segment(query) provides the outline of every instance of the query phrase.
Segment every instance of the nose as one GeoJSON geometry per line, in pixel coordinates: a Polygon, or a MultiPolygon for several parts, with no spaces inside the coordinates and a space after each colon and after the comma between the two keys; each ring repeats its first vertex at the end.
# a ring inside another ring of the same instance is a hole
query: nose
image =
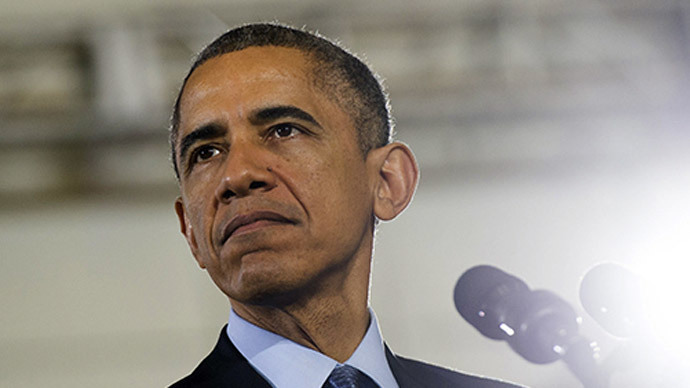
{"type": "Polygon", "coordinates": [[[268,162],[266,153],[258,147],[247,144],[234,144],[230,150],[224,166],[221,178],[215,193],[218,200],[222,203],[226,203],[237,197],[243,197],[259,191],[268,191],[276,186],[276,178],[268,162]]]}

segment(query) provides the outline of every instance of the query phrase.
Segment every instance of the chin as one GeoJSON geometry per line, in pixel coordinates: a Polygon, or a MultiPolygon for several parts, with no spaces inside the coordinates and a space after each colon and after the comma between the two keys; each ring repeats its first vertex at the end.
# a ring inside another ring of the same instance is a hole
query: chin
{"type": "Polygon", "coordinates": [[[301,281],[297,279],[287,279],[269,271],[244,273],[237,279],[229,284],[219,286],[224,293],[232,300],[248,305],[271,306],[280,306],[292,303],[296,300],[297,295],[302,294],[301,290],[305,288],[301,281]]]}
{"type": "Polygon", "coordinates": [[[229,295],[230,299],[246,305],[270,307],[280,307],[294,304],[298,299],[295,295],[301,294],[293,289],[287,289],[280,287],[260,287],[262,288],[248,289],[242,289],[237,292],[233,292],[229,295]]]}

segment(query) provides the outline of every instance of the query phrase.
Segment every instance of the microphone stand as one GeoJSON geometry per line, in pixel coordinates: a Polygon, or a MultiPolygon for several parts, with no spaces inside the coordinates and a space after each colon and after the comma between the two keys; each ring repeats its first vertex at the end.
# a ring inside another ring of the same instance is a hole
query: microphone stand
{"type": "Polygon", "coordinates": [[[583,385],[584,388],[608,388],[610,383],[611,372],[603,368],[597,361],[597,353],[586,338],[578,335],[569,339],[567,344],[559,345],[557,352],[561,353],[561,360],[566,364],[568,368],[583,385]]]}

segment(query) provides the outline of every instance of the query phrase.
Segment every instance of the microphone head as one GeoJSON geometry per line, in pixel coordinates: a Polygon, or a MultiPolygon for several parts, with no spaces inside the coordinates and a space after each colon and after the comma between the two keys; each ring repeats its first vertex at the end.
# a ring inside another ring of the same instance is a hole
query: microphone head
{"type": "Polygon", "coordinates": [[[505,301],[514,295],[529,292],[527,284],[518,278],[507,273],[495,267],[487,265],[479,265],[469,269],[459,278],[454,291],[454,300],[456,308],[461,316],[484,335],[493,339],[505,340],[510,336],[501,328],[501,324],[505,322],[509,307],[505,301]]]}
{"type": "Polygon", "coordinates": [[[639,278],[632,272],[620,265],[612,263],[604,263],[591,268],[582,279],[580,287],[580,300],[585,311],[610,334],[619,337],[630,337],[637,331],[643,320],[641,286],[639,278]]]}
{"type": "Polygon", "coordinates": [[[578,337],[579,323],[577,314],[567,302],[552,292],[545,290],[534,290],[522,296],[519,303],[515,303],[509,319],[510,326],[515,328],[516,333],[507,340],[512,349],[528,361],[539,364],[546,364],[560,359],[569,349],[573,343],[573,339],[578,337]]]}
{"type": "Polygon", "coordinates": [[[468,270],[459,278],[454,291],[454,299],[456,307],[461,316],[484,335],[490,338],[507,341],[511,348],[530,362],[541,364],[552,362],[561,358],[577,333],[579,327],[576,313],[568,303],[553,293],[545,290],[531,291],[525,282],[494,267],[486,265],[479,265],[468,270]]]}

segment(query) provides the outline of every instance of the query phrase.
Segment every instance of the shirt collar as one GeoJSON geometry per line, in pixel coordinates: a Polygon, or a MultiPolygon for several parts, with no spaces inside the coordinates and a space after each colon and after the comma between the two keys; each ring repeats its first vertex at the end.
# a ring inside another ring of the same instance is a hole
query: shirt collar
{"type": "MultiPolygon", "coordinates": [[[[252,324],[240,317],[231,308],[227,329],[227,335],[240,352],[259,373],[276,388],[307,387],[320,388],[338,362],[327,356],[273,333],[252,324]]],[[[381,387],[394,388],[398,387],[387,361],[383,342],[375,315],[370,308],[370,324],[364,337],[352,355],[345,363],[357,368],[367,374],[381,387]]]]}

